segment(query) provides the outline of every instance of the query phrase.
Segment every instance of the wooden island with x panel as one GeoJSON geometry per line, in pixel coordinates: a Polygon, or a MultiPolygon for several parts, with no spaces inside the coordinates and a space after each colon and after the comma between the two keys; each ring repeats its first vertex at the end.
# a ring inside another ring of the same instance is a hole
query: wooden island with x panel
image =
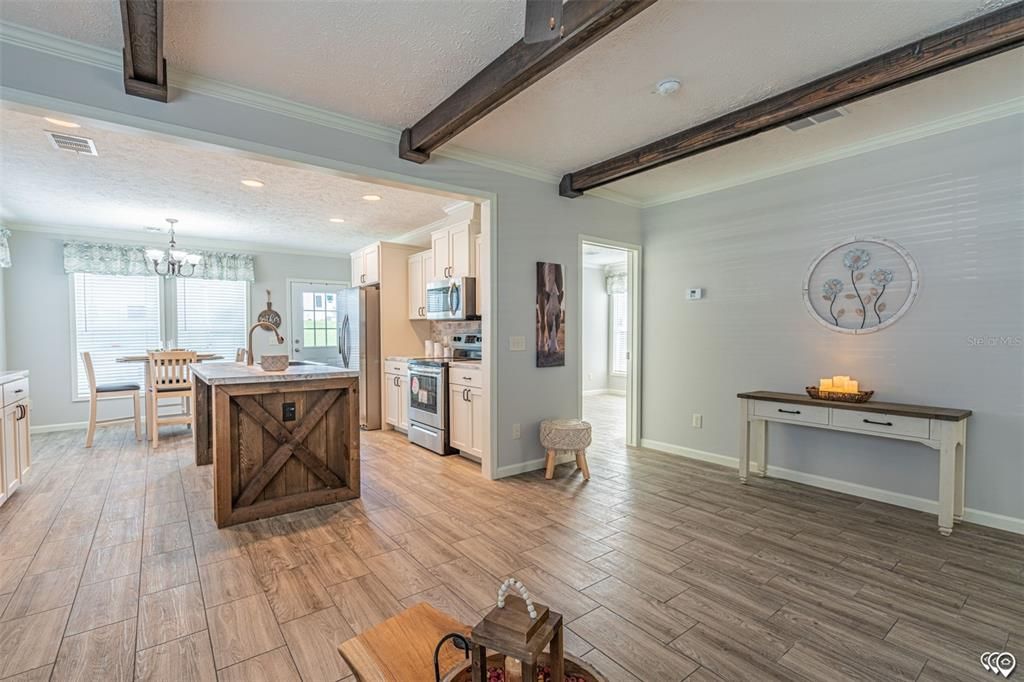
{"type": "Polygon", "coordinates": [[[285,371],[267,372],[256,366],[225,362],[192,365],[195,388],[195,452],[197,465],[214,464],[214,510],[217,527],[222,527],[360,497],[358,373],[329,366],[313,365],[290,366],[285,371]]]}

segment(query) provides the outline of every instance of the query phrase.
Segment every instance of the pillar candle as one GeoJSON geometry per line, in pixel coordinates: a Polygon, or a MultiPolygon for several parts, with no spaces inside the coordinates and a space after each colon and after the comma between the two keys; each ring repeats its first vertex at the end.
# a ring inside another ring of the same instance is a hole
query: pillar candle
{"type": "Polygon", "coordinates": [[[821,378],[819,385],[819,391],[833,391],[833,380],[831,379],[821,378]]]}
{"type": "Polygon", "coordinates": [[[858,381],[854,380],[850,380],[847,384],[847,391],[851,393],[859,393],[859,386],[858,381]]]}

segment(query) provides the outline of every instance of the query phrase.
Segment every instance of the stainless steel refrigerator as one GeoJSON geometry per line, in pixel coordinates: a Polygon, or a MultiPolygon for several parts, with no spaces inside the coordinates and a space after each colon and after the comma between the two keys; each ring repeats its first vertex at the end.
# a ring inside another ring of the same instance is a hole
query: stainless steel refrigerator
{"type": "Polygon", "coordinates": [[[341,356],[341,366],[347,369],[359,371],[360,427],[364,430],[379,430],[381,426],[381,389],[380,296],[379,285],[342,290],[340,297],[339,351],[341,356]]]}

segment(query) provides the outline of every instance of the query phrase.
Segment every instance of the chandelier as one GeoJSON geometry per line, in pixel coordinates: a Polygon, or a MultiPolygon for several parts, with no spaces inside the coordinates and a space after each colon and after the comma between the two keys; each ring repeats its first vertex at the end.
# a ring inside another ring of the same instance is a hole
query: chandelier
{"type": "Polygon", "coordinates": [[[154,249],[146,249],[146,256],[151,261],[153,270],[157,275],[167,277],[191,277],[195,272],[195,268],[202,261],[202,256],[198,254],[191,254],[185,251],[176,249],[175,232],[174,226],[179,220],[171,218],[165,219],[170,225],[170,241],[169,246],[166,250],[154,249]]]}

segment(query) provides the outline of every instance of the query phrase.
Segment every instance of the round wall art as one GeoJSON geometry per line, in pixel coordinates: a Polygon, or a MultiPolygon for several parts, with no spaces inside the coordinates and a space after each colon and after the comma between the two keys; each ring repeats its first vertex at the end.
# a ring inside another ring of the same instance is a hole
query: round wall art
{"type": "Polygon", "coordinates": [[[917,266],[910,254],[896,243],[886,239],[869,237],[852,237],[826,250],[812,262],[803,283],[803,296],[806,307],[814,319],[829,329],[843,333],[862,334],[874,332],[886,328],[904,315],[917,295],[919,283],[917,266]]]}

